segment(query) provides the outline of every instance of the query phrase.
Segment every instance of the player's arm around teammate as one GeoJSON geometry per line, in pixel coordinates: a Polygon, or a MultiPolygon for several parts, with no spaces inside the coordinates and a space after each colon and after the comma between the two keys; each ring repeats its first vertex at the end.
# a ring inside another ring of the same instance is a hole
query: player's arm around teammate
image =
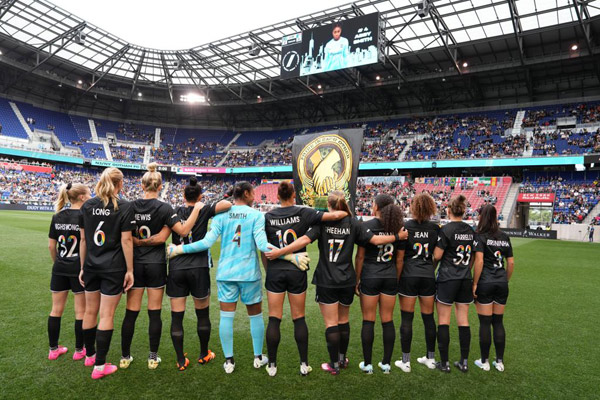
{"type": "Polygon", "coordinates": [[[434,249],[436,245],[440,228],[437,224],[429,220],[438,212],[434,199],[427,193],[422,193],[413,197],[410,204],[412,219],[404,224],[409,234],[408,240],[404,243],[404,265],[400,279],[398,290],[401,312],[400,334],[402,349],[402,359],[396,361],[395,365],[405,372],[411,372],[410,356],[413,332],[413,324],[415,305],[418,297],[425,333],[426,355],[416,360],[431,369],[435,369],[435,353],[436,327],[433,313],[436,288],[435,281],[435,268],[432,258],[434,249]]]}
{"type": "Polygon", "coordinates": [[[73,360],[81,360],[85,355],[82,325],[85,308],[85,302],[84,289],[78,279],[80,268],[80,241],[79,216],[81,205],[91,197],[89,188],[83,184],[75,183],[68,183],[61,188],[55,204],[56,213],[52,218],[49,233],[49,249],[53,265],[50,286],[52,294],[52,309],[48,318],[48,335],[50,348],[48,358],[52,361],[67,352],[67,348],[59,345],[59,338],[61,323],[61,319],[68,296],[69,290],[73,292],[74,296],[75,324],[75,351],[73,355],[73,360]],[[66,203],[70,203],[70,208],[65,209],[66,203]]]}
{"type": "Polygon", "coordinates": [[[99,379],[116,371],[117,367],[105,362],[112,338],[114,323],[114,313],[119,302],[123,291],[127,292],[134,284],[133,267],[133,253],[132,232],[135,228],[135,221],[131,204],[117,198],[123,186],[123,174],[117,168],[107,168],[103,172],[95,189],[96,196],[83,204],[80,215],[81,243],[81,265],[80,280],[85,288],[86,296],[86,309],[83,322],[84,340],[86,352],[85,366],[95,365],[91,378],[99,379]],[[101,319],[97,323],[98,313],[101,319]]]}
{"type": "MultiPolygon", "coordinates": [[[[382,361],[377,364],[386,375],[391,371],[390,364],[396,335],[393,319],[393,311],[395,306],[398,283],[398,278],[401,272],[403,264],[403,250],[399,252],[400,242],[383,245],[359,245],[356,257],[357,291],[360,296],[360,301],[363,319],[361,334],[361,339],[364,359],[359,365],[360,369],[367,374],[373,374],[372,355],[374,336],[374,327],[378,304],[382,327],[383,345],[383,354],[382,361]]],[[[393,197],[385,194],[380,194],[375,197],[372,207],[372,213],[376,217],[364,223],[363,227],[378,235],[388,235],[392,232],[399,232],[403,225],[403,213],[399,206],[395,205],[393,197]]]]}
{"type": "Polygon", "coordinates": [[[453,303],[455,307],[455,315],[458,327],[461,357],[460,361],[453,364],[461,371],[468,372],[468,358],[470,347],[471,335],[468,317],[469,306],[473,301],[471,271],[473,259],[472,255],[474,236],[474,232],[471,226],[462,221],[466,208],[466,198],[462,195],[458,195],[449,202],[447,209],[447,214],[451,221],[441,229],[434,253],[434,263],[440,261],[437,275],[436,304],[438,315],[438,345],[441,361],[437,366],[443,372],[450,372],[448,349],[450,340],[449,327],[453,303]]]}
{"type": "MultiPolygon", "coordinates": [[[[283,306],[286,294],[289,300],[291,315],[294,326],[294,334],[300,357],[300,374],[307,375],[312,369],[308,363],[308,328],[305,321],[305,306],[307,283],[307,272],[300,269],[289,261],[281,259],[268,260],[262,252],[263,262],[266,272],[265,287],[267,292],[269,315],[269,320],[266,331],[266,338],[269,362],[266,369],[270,376],[275,376],[277,372],[277,351],[280,339],[280,325],[283,313],[283,306]]],[[[279,183],[277,196],[281,206],[272,210],[265,215],[265,229],[267,238],[272,245],[279,247],[293,243],[298,237],[302,237],[311,226],[322,222],[342,219],[348,214],[344,211],[320,212],[308,207],[299,207],[295,205],[296,194],[293,185],[288,182],[279,183]]],[[[305,253],[305,248],[299,250],[305,253]]]]}
{"type": "Polygon", "coordinates": [[[492,363],[498,371],[504,371],[505,330],[503,323],[503,315],[509,292],[508,284],[514,269],[514,260],[512,246],[509,237],[499,229],[496,208],[491,205],[486,205],[481,210],[474,250],[475,254],[473,286],[473,294],[476,299],[476,307],[480,323],[479,338],[481,358],[475,361],[475,365],[486,371],[490,370],[489,357],[492,338],[492,326],[494,344],[496,352],[496,360],[492,363]]]}

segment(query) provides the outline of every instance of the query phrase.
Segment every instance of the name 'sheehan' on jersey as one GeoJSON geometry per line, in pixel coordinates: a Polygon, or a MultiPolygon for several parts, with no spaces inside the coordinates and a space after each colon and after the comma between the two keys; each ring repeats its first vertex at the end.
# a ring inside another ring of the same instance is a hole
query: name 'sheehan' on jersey
{"type": "Polygon", "coordinates": [[[267,222],[271,225],[282,226],[296,223],[300,223],[300,216],[293,216],[291,217],[279,219],[272,219],[267,222]]]}
{"type": "Polygon", "coordinates": [[[327,234],[338,235],[349,235],[350,233],[350,228],[341,228],[328,226],[327,228],[326,226],[326,232],[327,234]]]}

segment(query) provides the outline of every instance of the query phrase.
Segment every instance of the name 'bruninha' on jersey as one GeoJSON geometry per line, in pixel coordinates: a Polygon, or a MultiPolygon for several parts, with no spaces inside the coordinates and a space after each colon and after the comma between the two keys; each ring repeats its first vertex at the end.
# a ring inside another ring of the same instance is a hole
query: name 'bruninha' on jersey
{"type": "Polygon", "coordinates": [[[269,225],[282,226],[296,223],[300,223],[300,216],[293,216],[291,217],[279,219],[273,219],[269,220],[269,225]]]}
{"type": "Polygon", "coordinates": [[[504,240],[498,240],[488,239],[486,243],[487,246],[504,247],[510,247],[510,243],[504,240]]]}

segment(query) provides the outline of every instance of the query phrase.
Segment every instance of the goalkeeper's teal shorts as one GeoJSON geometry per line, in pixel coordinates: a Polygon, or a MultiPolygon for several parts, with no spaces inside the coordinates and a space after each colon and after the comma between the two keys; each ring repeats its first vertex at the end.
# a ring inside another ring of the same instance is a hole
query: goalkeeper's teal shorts
{"type": "Polygon", "coordinates": [[[246,282],[228,281],[217,281],[218,295],[218,299],[220,302],[231,303],[235,303],[241,298],[242,303],[249,305],[259,303],[262,301],[262,283],[260,279],[255,281],[246,282]]]}

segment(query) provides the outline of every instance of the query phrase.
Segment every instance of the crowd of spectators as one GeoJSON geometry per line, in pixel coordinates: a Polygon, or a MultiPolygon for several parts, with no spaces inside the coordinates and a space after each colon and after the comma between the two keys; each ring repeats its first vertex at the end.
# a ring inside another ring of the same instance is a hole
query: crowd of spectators
{"type": "Polygon", "coordinates": [[[522,124],[523,127],[531,127],[552,126],[557,124],[557,118],[564,117],[573,117],[577,118],[577,123],[591,123],[600,122],[600,103],[582,103],[580,104],[570,104],[559,106],[552,108],[552,106],[543,109],[533,110],[528,110],[522,124]]]}
{"type": "Polygon", "coordinates": [[[113,160],[118,161],[125,161],[135,163],[140,163],[144,161],[145,147],[134,147],[115,145],[111,145],[110,148],[113,160]]]}
{"type": "Polygon", "coordinates": [[[224,147],[218,143],[214,142],[196,142],[196,138],[189,138],[186,142],[174,144],[170,143],[162,145],[159,149],[152,148],[151,153],[152,159],[158,163],[167,164],[182,164],[190,166],[215,167],[222,159],[224,155],[223,151],[224,147]]]}

